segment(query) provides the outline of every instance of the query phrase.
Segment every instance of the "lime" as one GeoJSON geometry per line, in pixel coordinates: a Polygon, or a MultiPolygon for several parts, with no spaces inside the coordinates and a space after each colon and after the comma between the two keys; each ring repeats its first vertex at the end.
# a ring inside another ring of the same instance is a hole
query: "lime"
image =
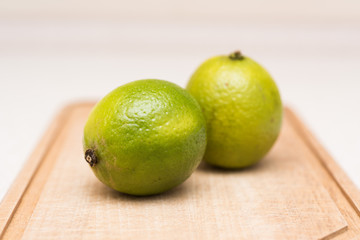
{"type": "Polygon", "coordinates": [[[211,58],[204,62],[195,72],[192,76],[187,86],[187,90],[197,99],[203,110],[207,124],[208,141],[204,160],[213,165],[226,168],[237,168],[246,167],[256,163],[269,151],[277,138],[280,130],[282,118],[282,105],[280,95],[277,86],[267,71],[257,63],[248,57],[244,56],[239,52],[235,52],[229,56],[219,56],[211,58]]]}
{"type": "Polygon", "coordinates": [[[206,123],[200,107],[196,100],[184,89],[172,83],[161,80],[149,79],[135,81],[119,87],[111,92],[100,101],[91,112],[84,129],[83,145],[86,159],[97,178],[102,182],[115,190],[132,195],[148,195],[160,193],[175,187],[187,179],[198,166],[204,154],[206,145],[206,123]]]}

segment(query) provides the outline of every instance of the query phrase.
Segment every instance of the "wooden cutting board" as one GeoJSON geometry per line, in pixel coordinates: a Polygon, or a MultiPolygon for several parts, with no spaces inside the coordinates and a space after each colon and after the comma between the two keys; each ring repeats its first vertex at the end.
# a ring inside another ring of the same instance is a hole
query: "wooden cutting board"
{"type": "Polygon", "coordinates": [[[93,103],[78,103],[66,107],[56,118],[25,165],[0,205],[0,238],[12,240],[23,239],[206,239],[360,239],[360,193],[356,187],[291,111],[286,108],[281,135],[268,155],[257,165],[248,169],[233,171],[218,170],[203,163],[184,184],[164,194],[148,197],[133,197],[115,192],[98,181],[83,158],[82,143],[82,130],[93,103]]]}

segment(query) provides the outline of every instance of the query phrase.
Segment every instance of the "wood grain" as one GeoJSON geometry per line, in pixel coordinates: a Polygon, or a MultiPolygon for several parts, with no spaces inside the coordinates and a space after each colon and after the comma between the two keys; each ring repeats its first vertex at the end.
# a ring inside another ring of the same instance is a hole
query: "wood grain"
{"type": "Polygon", "coordinates": [[[24,178],[21,174],[0,206],[1,239],[355,239],[360,235],[359,192],[343,172],[290,110],[286,110],[281,136],[269,154],[258,164],[254,167],[238,171],[228,171],[216,169],[203,164],[197,170],[184,184],[164,194],[150,197],[133,197],[115,192],[102,184],[97,180],[83,159],[81,142],[83,126],[93,105],[85,103],[69,106],[57,120],[22,171],[31,170],[24,178]]]}
{"type": "MultiPolygon", "coordinates": [[[[4,232],[17,209],[27,189],[36,173],[43,159],[43,156],[51,149],[51,145],[55,140],[57,135],[62,127],[63,123],[67,117],[68,111],[69,113],[71,106],[64,108],[60,113],[54,120],[40,141],[37,148],[34,151],[26,163],[4,198],[1,203],[0,212],[0,238],[4,233],[4,232]]],[[[39,194],[33,194],[34,198],[39,197],[39,194]]],[[[26,224],[26,220],[22,222],[26,224]]]]}

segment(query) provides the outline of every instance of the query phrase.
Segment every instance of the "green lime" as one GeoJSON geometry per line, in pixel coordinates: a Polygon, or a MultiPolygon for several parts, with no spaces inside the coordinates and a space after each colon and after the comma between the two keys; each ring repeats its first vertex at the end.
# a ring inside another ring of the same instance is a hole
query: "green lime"
{"type": "Polygon", "coordinates": [[[229,56],[219,56],[211,58],[204,62],[195,72],[192,76],[187,86],[187,90],[197,99],[203,110],[207,124],[207,134],[208,141],[204,160],[213,165],[226,168],[240,168],[249,166],[259,161],[271,148],[278,136],[281,127],[282,115],[282,104],[278,88],[269,73],[260,65],[248,57],[244,56],[238,51],[229,56]]]}
{"type": "Polygon", "coordinates": [[[115,190],[132,195],[148,195],[160,193],[170,189],[185,181],[199,165],[205,151],[206,143],[206,123],[200,107],[196,100],[184,89],[170,82],[159,80],[150,79],[135,81],[119,87],[111,92],[100,101],[91,112],[84,129],[83,145],[86,159],[97,178],[102,182],[115,190]]]}

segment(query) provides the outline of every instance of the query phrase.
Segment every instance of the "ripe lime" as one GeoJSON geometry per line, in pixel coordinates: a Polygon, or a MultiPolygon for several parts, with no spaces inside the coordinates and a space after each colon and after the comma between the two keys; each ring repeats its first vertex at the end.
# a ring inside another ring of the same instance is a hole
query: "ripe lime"
{"type": "Polygon", "coordinates": [[[206,146],[206,123],[198,103],[187,91],[172,83],[161,80],[148,79],[132,82],[115,89],[102,99],[93,109],[84,128],[83,144],[85,153],[85,158],[96,176],[101,182],[118,191],[134,195],[149,195],[163,192],[178,185],[187,179],[201,162],[206,146]]]}
{"type": "Polygon", "coordinates": [[[282,116],[282,105],[278,89],[275,83],[266,70],[257,63],[248,57],[242,56],[240,52],[236,52],[229,56],[218,56],[207,60],[198,68],[192,76],[188,84],[187,88],[192,95],[198,100],[204,112],[207,123],[208,142],[204,160],[210,164],[226,168],[239,168],[249,166],[257,162],[269,151],[276,139],[280,131],[282,116]]]}

